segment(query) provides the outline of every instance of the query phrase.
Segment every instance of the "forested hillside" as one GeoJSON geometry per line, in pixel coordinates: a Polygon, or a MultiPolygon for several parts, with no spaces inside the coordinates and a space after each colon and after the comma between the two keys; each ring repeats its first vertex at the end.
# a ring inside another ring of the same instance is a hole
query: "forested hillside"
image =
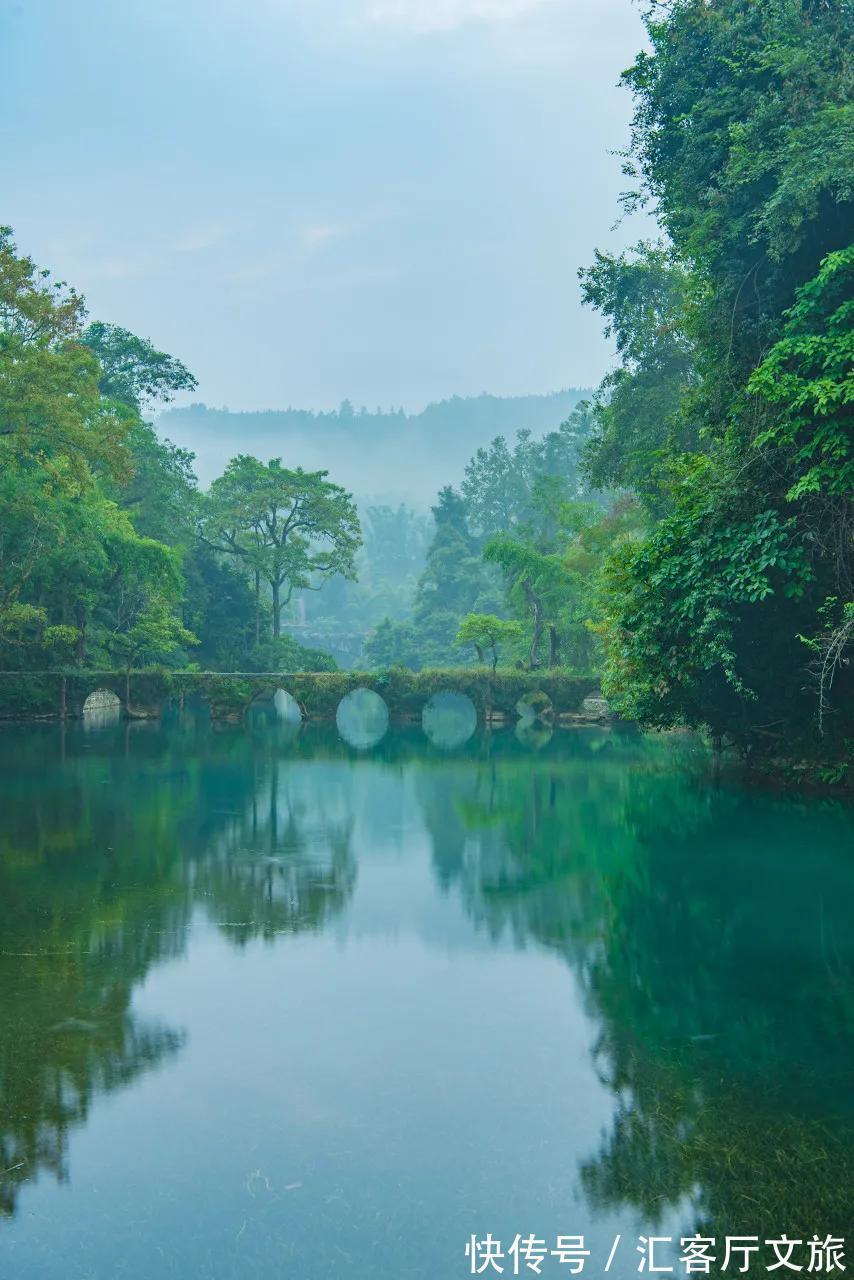
{"type": "Polygon", "coordinates": [[[432,404],[419,413],[406,413],[402,408],[378,409],[357,408],[345,401],[336,411],[320,412],[297,408],[238,413],[199,404],[163,411],[157,422],[160,433],[196,454],[196,471],[203,486],[223,470],[234,451],[234,440],[240,440],[242,449],[266,457],[280,455],[291,465],[309,469],[329,466],[334,458],[336,478],[360,498],[396,503],[403,500],[425,511],[447,479],[459,476],[472,452],[495,437],[527,428],[537,435],[557,428],[590,390],[568,389],[545,395],[456,397],[432,404]]]}

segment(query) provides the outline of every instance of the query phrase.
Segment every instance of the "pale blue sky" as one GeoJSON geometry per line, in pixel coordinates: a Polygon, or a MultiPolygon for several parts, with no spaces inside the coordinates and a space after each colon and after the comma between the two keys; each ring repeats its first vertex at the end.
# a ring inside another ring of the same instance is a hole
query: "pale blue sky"
{"type": "Polygon", "coordinates": [[[200,379],[199,399],[233,408],[331,407],[347,396],[357,404],[410,407],[453,394],[540,392],[598,381],[611,358],[596,315],[581,308],[575,272],[598,247],[617,247],[640,237],[641,222],[613,229],[623,179],[613,150],[626,144],[630,100],[615,81],[643,42],[639,13],[632,0],[20,0],[0,0],[0,139],[3,175],[0,220],[13,224],[19,247],[84,290],[93,316],[125,325],[184,359],[200,379]]]}

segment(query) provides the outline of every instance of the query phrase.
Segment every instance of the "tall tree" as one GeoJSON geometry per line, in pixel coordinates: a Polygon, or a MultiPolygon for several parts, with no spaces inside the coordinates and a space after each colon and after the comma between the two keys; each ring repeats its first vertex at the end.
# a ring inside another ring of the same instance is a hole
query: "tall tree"
{"type": "Polygon", "coordinates": [[[9,227],[0,227],[0,468],[35,460],[58,471],[73,471],[78,482],[85,479],[93,465],[118,474],[127,465],[122,443],[128,425],[100,395],[98,361],[82,340],[85,309],[83,298],[62,281],[53,281],[48,271],[38,269],[30,257],[18,255],[9,227]]]}
{"type": "Polygon", "coordinates": [[[640,243],[630,254],[610,255],[597,252],[592,266],[579,272],[584,302],[600,311],[605,318],[605,335],[613,339],[621,362],[601,383],[590,406],[596,430],[587,444],[585,459],[589,481],[597,488],[631,488],[641,496],[653,512],[665,510],[672,481],[673,456],[698,446],[698,430],[691,418],[680,413],[686,395],[696,382],[693,343],[687,332],[687,310],[690,300],[691,275],[668,246],[640,243]]]}
{"type": "Polygon", "coordinates": [[[450,485],[441,491],[433,511],[435,530],[418,587],[413,613],[414,630],[418,643],[420,665],[451,665],[460,659],[456,636],[462,618],[470,612],[487,613],[501,611],[500,591],[494,577],[482,563],[476,540],[469,531],[465,505],[460,495],[450,485]]]}
{"type": "Polygon", "coordinates": [[[282,612],[296,590],[317,590],[332,576],[355,577],[355,555],[361,543],[359,519],[350,495],[343,488],[327,480],[327,471],[309,472],[284,468],[278,458],[265,464],[248,455],[238,455],[212,485],[201,518],[200,535],[211,546],[242,561],[254,579],[256,592],[256,617],[260,618],[260,584],[265,583],[270,588],[273,638],[280,636],[282,612]]]}
{"type": "Polygon", "coordinates": [[[534,438],[529,430],[518,431],[512,448],[504,437],[496,437],[487,448],[479,448],[467,465],[461,489],[469,530],[481,539],[497,533],[508,532],[532,518],[536,486],[546,477],[559,481],[567,497],[580,498],[588,486],[581,474],[582,456],[593,422],[586,405],[575,410],[557,431],[548,432],[541,438],[534,438]]]}
{"type": "Polygon", "coordinates": [[[139,413],[143,401],[158,389],[161,397],[192,379],[185,369],[126,332],[96,325],[84,330],[85,306],[79,294],[18,254],[8,229],[0,230],[0,647],[16,666],[41,665],[72,658],[82,666],[93,653],[101,661],[164,658],[191,639],[178,620],[181,585],[179,557],[139,530],[178,542],[179,512],[192,485],[189,457],[161,444],[139,413]],[[120,347],[136,347],[135,374],[125,368],[123,389],[107,366],[120,347]],[[145,360],[155,362],[156,375],[144,377],[145,360]]]}
{"type": "Polygon", "coordinates": [[[101,486],[120,507],[128,512],[136,529],[141,535],[154,538],[171,546],[192,544],[195,538],[198,493],[192,453],[160,438],[152,425],[137,417],[132,422],[124,439],[129,474],[117,483],[103,477],[101,486]]]}

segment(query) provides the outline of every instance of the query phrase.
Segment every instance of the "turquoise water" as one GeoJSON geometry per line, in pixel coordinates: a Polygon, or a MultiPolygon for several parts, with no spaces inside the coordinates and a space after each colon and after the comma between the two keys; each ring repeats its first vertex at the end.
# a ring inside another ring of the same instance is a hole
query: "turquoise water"
{"type": "MultiPolygon", "coordinates": [[[[854,1235],[854,823],[851,808],[826,800],[764,794],[710,779],[706,754],[691,738],[654,739],[596,729],[479,733],[451,751],[462,734],[390,729],[376,746],[357,751],[332,728],[265,723],[218,729],[189,715],[165,725],[37,726],[0,728],[0,1276],[28,1280],[350,1276],[450,1280],[470,1274],[465,1242],[492,1233],[506,1252],[520,1232],[555,1246],[557,1234],[585,1235],[586,1274],[600,1275],[618,1234],[611,1276],[637,1275],[639,1236],[854,1235]]],[[[571,1268],[549,1255],[542,1276],[569,1275],[571,1268]]],[[[658,1256],[684,1272],[665,1243],[658,1256]]]]}

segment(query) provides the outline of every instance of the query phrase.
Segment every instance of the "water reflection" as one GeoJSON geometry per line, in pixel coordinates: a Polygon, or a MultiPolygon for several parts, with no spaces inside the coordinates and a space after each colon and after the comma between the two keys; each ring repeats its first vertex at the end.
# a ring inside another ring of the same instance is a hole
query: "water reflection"
{"type": "MultiPolygon", "coordinates": [[[[391,1242],[406,1239],[409,1206],[430,1202],[430,1220],[469,1222],[468,1186],[485,1219],[525,1202],[514,1174],[532,1141],[536,1160],[525,1171],[526,1192],[560,1230],[677,1223],[702,1235],[844,1232],[854,1187],[854,871],[851,809],[827,802],[757,795],[709,783],[704,756],[690,739],[653,740],[602,729],[565,730],[521,744],[513,729],[474,736],[451,757],[429,750],[417,728],[385,735],[373,756],[356,758],[334,731],[276,722],[214,728],[188,712],[160,728],[126,723],[98,736],[47,726],[3,730],[0,743],[0,1208],[10,1216],[27,1184],[37,1206],[47,1178],[71,1178],[79,1217],[95,1206],[73,1179],[72,1134],[90,1124],[99,1095],[138,1094],[143,1078],[165,1083],[199,1039],[210,1046],[190,1072],[191,1090],[215,1096],[233,1053],[249,1078],[217,1121],[229,1150],[258,1146],[251,1100],[260,1091],[276,1138],[265,1158],[318,1166],[316,1211],[307,1188],[296,1212],[291,1192],[269,1202],[255,1257],[259,1275],[278,1264],[261,1239],[289,1238],[303,1276],[326,1274],[335,1258],[321,1239],[329,1201],[346,1183],[354,1275],[376,1274],[374,1214],[386,1214],[391,1242]],[[203,990],[235,981],[256,940],[269,944],[253,982],[272,981],[284,1014],[268,993],[254,1012],[251,984],[224,998],[230,1021],[205,1020],[200,996],[174,998],[169,1017],[140,1010],[135,996],[173,962],[203,990]],[[535,1040],[516,1051],[504,1007],[518,989],[529,1003],[549,989],[558,964],[562,1006],[592,1028],[589,1042],[553,1028],[545,1062],[535,1040]],[[462,1001],[476,955],[477,1028],[462,1001]],[[601,1096],[602,1122],[585,1135],[582,1115],[601,1096]],[[276,1130],[283,1099],[297,1098],[296,1119],[276,1130]],[[575,1195],[585,1207],[579,1227],[562,1220],[575,1195]],[[441,1115],[456,1100],[460,1110],[441,1142],[441,1115]],[[446,1042],[453,1066],[438,1072],[434,1057],[446,1042]],[[329,936],[333,951],[306,952],[305,943],[329,936]],[[455,1136],[471,1127],[475,1164],[455,1136]],[[584,1062],[582,1084],[564,1077],[570,1062],[584,1062]],[[273,961],[291,955],[284,988],[273,961]],[[435,1035],[418,1042],[423,1019],[434,1019],[435,1035]],[[449,1170],[467,1170],[463,1187],[449,1170]]],[[[198,1171],[178,1138],[163,1130],[163,1168],[187,1169],[186,1196],[219,1196],[227,1183],[198,1171]]],[[[35,1238],[19,1214],[15,1275],[59,1274],[59,1258],[21,1267],[35,1238]]],[[[460,1241],[427,1242],[419,1275],[447,1273],[460,1241]]],[[[188,1274],[231,1275],[225,1264],[206,1269],[178,1232],[165,1242],[188,1274]]],[[[159,1215],[147,1209],[146,1248],[157,1247],[159,1215]]],[[[392,1242],[388,1274],[402,1269],[406,1250],[392,1242]]],[[[42,1217],[37,1228],[60,1248],[59,1228],[42,1217]]],[[[258,1207],[253,1193],[230,1231],[258,1207]]],[[[258,1154],[245,1170],[271,1176],[258,1154]]],[[[302,1180],[282,1165],[281,1184],[302,1180]]]]}
{"type": "Polygon", "coordinates": [[[302,712],[296,699],[287,690],[277,689],[273,698],[273,703],[280,721],[292,724],[299,724],[302,720],[302,712]]]}
{"type": "Polygon", "coordinates": [[[432,695],[426,704],[422,713],[422,727],[429,741],[435,746],[443,750],[454,750],[462,746],[472,738],[477,728],[477,712],[470,697],[451,690],[444,690],[432,695]]]}
{"type": "Polygon", "coordinates": [[[84,702],[82,720],[82,726],[85,732],[97,732],[117,726],[121,718],[121,702],[117,695],[110,690],[100,689],[91,693],[84,702]]]}
{"type": "Polygon", "coordinates": [[[360,688],[352,691],[340,701],[336,714],[336,723],[342,739],[357,750],[367,750],[376,746],[384,737],[389,727],[389,713],[386,703],[375,691],[365,688],[360,688]]]}
{"type": "MultiPolygon", "coordinates": [[[[236,942],[244,943],[257,936],[273,938],[276,934],[318,929],[344,908],[356,881],[356,860],[351,844],[352,821],[345,815],[337,817],[322,792],[293,784],[287,771],[275,756],[256,774],[251,794],[242,806],[222,815],[223,827],[210,841],[199,866],[195,870],[194,891],[205,898],[214,917],[236,942]]],[[[287,740],[277,736],[278,746],[287,740]]]]}
{"type": "MultiPolygon", "coordinates": [[[[677,1208],[687,1215],[686,1226],[705,1235],[790,1231],[808,1240],[818,1222],[844,1235],[854,1186],[854,905],[854,827],[850,808],[710,788],[685,773],[613,766],[639,749],[630,739],[595,731],[575,738],[600,758],[601,768],[579,767],[585,757],[521,769],[484,768],[456,786],[456,801],[433,831],[437,872],[445,885],[456,884],[470,915],[493,939],[509,933],[520,946],[541,945],[561,954],[576,974],[599,1024],[595,1066],[615,1097],[614,1119],[599,1151],[581,1164],[581,1185],[594,1211],[634,1205],[651,1228],[677,1208]]],[[[437,797],[425,795],[426,806],[438,814],[437,797]]]]}
{"type": "Polygon", "coordinates": [[[515,727],[515,736],[521,745],[532,750],[540,750],[550,742],[554,733],[554,727],[548,724],[527,716],[519,719],[515,727]]]}

